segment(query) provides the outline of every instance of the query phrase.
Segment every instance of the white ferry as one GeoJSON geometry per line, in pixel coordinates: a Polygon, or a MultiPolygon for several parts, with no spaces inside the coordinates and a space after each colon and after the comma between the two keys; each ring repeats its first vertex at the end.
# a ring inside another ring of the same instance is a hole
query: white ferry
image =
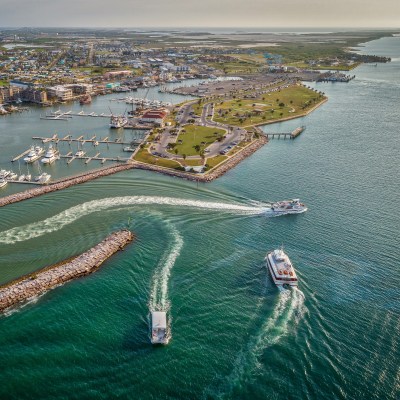
{"type": "Polygon", "coordinates": [[[44,164],[50,164],[54,162],[57,158],[57,152],[53,149],[52,145],[50,145],[44,157],[41,161],[44,164]]]}
{"type": "Polygon", "coordinates": [[[167,325],[166,312],[158,311],[152,311],[151,314],[152,323],[151,342],[153,344],[167,344],[169,340],[167,334],[167,325]]]}
{"type": "Polygon", "coordinates": [[[279,215],[290,214],[298,214],[307,211],[307,206],[306,208],[305,204],[300,202],[300,199],[291,199],[293,200],[288,200],[277,202],[272,204],[271,209],[271,213],[279,215]]]}
{"type": "Polygon", "coordinates": [[[295,287],[298,285],[298,281],[296,273],[289,258],[282,249],[277,249],[267,254],[265,258],[269,270],[271,274],[272,278],[274,282],[277,286],[286,286],[295,287]]]}
{"type": "Polygon", "coordinates": [[[116,129],[124,127],[128,122],[128,120],[125,116],[121,115],[116,116],[112,115],[110,121],[110,128],[116,129]]]}
{"type": "Polygon", "coordinates": [[[40,156],[44,153],[44,149],[42,147],[38,146],[34,147],[35,146],[31,146],[30,150],[28,154],[24,159],[25,162],[28,163],[32,163],[40,158],[40,156]]]}

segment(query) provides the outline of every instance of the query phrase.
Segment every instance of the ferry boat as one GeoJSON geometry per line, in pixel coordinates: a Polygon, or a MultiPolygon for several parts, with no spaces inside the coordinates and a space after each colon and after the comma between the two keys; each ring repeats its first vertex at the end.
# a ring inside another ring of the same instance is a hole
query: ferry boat
{"type": "Polygon", "coordinates": [[[278,202],[272,204],[271,209],[271,213],[279,215],[290,214],[298,214],[307,211],[307,208],[304,203],[301,203],[299,199],[295,199],[291,200],[287,200],[278,202]]]}
{"type": "Polygon", "coordinates": [[[158,311],[152,311],[151,314],[152,323],[151,344],[167,344],[168,342],[167,329],[166,312],[158,311]]]}
{"type": "Polygon", "coordinates": [[[51,175],[45,172],[44,172],[37,176],[35,177],[35,181],[39,183],[46,183],[50,180],[51,176],[51,175]]]}
{"type": "Polygon", "coordinates": [[[53,148],[51,144],[50,145],[44,157],[41,161],[44,164],[50,164],[54,162],[57,158],[57,154],[55,150],[53,148]]]}
{"type": "Polygon", "coordinates": [[[277,249],[267,254],[265,258],[269,270],[273,280],[276,286],[281,287],[287,286],[294,287],[298,286],[298,281],[296,273],[289,258],[282,249],[277,249]]]}
{"type": "Polygon", "coordinates": [[[44,153],[44,149],[42,147],[38,146],[34,147],[35,146],[31,146],[30,150],[28,154],[23,160],[27,163],[32,163],[40,158],[43,153],[44,153]]]}
{"type": "Polygon", "coordinates": [[[121,115],[116,116],[112,115],[110,121],[110,128],[116,129],[124,127],[128,122],[128,120],[125,116],[121,115]]]}

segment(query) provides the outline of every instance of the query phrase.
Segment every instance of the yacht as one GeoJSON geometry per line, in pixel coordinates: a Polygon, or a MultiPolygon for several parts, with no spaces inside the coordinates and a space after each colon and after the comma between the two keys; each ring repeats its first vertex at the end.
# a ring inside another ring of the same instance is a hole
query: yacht
{"type": "Polygon", "coordinates": [[[282,249],[274,250],[267,254],[265,258],[269,270],[271,274],[273,280],[276,286],[280,287],[284,286],[297,287],[298,281],[296,273],[289,258],[282,249]]]}
{"type": "Polygon", "coordinates": [[[298,214],[307,211],[307,206],[306,208],[305,204],[301,203],[299,199],[294,199],[292,200],[288,200],[277,202],[272,204],[271,209],[271,213],[279,215],[290,214],[298,214]]]}
{"type": "Polygon", "coordinates": [[[112,115],[110,121],[110,128],[112,128],[116,129],[124,127],[128,122],[128,120],[125,116],[121,115],[116,116],[112,115]]]}
{"type": "Polygon", "coordinates": [[[41,161],[44,164],[50,164],[54,162],[57,158],[57,153],[53,148],[51,144],[50,145],[44,157],[41,161]]]}
{"type": "Polygon", "coordinates": [[[24,159],[25,162],[28,163],[32,163],[40,158],[40,156],[44,153],[44,149],[42,147],[38,146],[34,147],[35,146],[31,146],[30,150],[28,154],[24,159]]]}
{"type": "Polygon", "coordinates": [[[1,169],[0,172],[0,179],[4,179],[10,175],[11,171],[3,169],[1,169]]]}
{"type": "Polygon", "coordinates": [[[39,183],[46,183],[50,180],[51,176],[51,175],[45,172],[44,172],[37,176],[35,177],[35,181],[39,183]]]}
{"type": "Polygon", "coordinates": [[[0,179],[0,188],[2,188],[6,186],[8,182],[6,180],[2,179],[0,179]]]}
{"type": "Polygon", "coordinates": [[[158,311],[152,311],[151,314],[152,323],[151,344],[167,344],[169,339],[167,333],[167,329],[166,312],[158,311]]]}

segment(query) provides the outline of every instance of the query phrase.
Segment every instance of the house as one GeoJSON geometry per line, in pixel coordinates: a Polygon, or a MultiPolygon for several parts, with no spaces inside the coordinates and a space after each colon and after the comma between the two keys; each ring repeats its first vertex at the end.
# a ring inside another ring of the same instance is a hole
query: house
{"type": "Polygon", "coordinates": [[[158,110],[149,110],[147,111],[141,116],[140,121],[142,123],[150,123],[155,125],[162,126],[164,125],[164,121],[168,113],[165,109],[160,109],[158,110]]]}

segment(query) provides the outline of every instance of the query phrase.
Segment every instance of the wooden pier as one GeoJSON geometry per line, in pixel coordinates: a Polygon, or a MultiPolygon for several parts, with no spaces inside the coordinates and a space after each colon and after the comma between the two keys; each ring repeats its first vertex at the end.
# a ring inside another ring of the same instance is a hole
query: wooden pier
{"type": "Polygon", "coordinates": [[[131,159],[129,158],[113,157],[107,157],[101,156],[100,153],[95,154],[97,155],[91,156],[84,156],[78,157],[74,155],[71,152],[65,155],[60,155],[60,158],[68,159],[67,164],[69,164],[73,162],[71,161],[78,160],[85,160],[85,164],[89,164],[92,160],[101,161],[103,165],[106,161],[115,162],[127,162],[131,159]]]}
{"type": "Polygon", "coordinates": [[[30,151],[30,149],[27,150],[13,158],[11,161],[12,162],[14,162],[18,160],[29,153],[30,151]]]}
{"type": "Polygon", "coordinates": [[[283,132],[279,133],[278,131],[277,133],[261,132],[268,138],[272,138],[273,140],[276,136],[279,140],[280,139],[282,135],[283,139],[289,138],[290,139],[294,139],[300,135],[305,129],[305,126],[302,126],[297,128],[291,132],[287,133],[283,132]]]}

